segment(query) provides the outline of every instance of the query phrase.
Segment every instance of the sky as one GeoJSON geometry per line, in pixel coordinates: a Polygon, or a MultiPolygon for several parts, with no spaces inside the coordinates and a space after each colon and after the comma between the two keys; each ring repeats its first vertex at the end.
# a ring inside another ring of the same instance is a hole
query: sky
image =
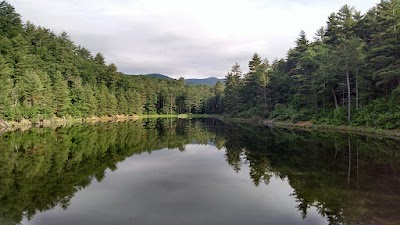
{"type": "Polygon", "coordinates": [[[346,4],[354,6],[363,13],[381,0],[233,0],[47,0],[8,0],[22,16],[23,21],[28,21],[47,28],[57,33],[66,31],[74,43],[90,50],[94,56],[99,51],[105,56],[107,63],[115,63],[119,71],[130,74],[162,73],[174,78],[183,77],[187,78],[224,77],[235,62],[239,63],[243,71],[246,72],[248,63],[254,52],[271,61],[285,56],[289,48],[294,47],[294,42],[301,30],[305,31],[311,41],[315,32],[319,27],[324,26],[330,13],[337,12],[340,7],[346,4]]]}

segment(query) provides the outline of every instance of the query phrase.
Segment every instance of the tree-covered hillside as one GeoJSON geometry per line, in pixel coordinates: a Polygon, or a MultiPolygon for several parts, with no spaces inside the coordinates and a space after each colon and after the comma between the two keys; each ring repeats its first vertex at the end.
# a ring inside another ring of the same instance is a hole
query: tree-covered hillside
{"type": "Polygon", "coordinates": [[[115,64],[106,65],[104,56],[100,53],[93,55],[86,48],[75,45],[66,32],[56,34],[48,29],[29,23],[22,23],[20,16],[11,5],[2,0],[0,8],[0,118],[7,120],[19,120],[24,118],[36,121],[56,116],[86,117],[121,114],[160,114],[212,112],[215,108],[213,99],[214,91],[212,87],[202,86],[188,86],[184,84],[184,80],[173,80],[159,79],[142,76],[129,76],[119,73],[115,64]]]}
{"type": "Polygon", "coordinates": [[[295,47],[288,51],[286,58],[273,60],[272,64],[255,53],[249,64],[249,72],[243,75],[239,65],[235,64],[227,75],[225,85],[219,81],[214,87],[200,86],[186,86],[184,80],[157,79],[144,76],[128,76],[118,72],[115,64],[106,65],[103,55],[99,53],[93,55],[86,49],[73,43],[65,32],[56,34],[47,29],[28,22],[24,24],[12,6],[4,1],[0,3],[0,76],[2,83],[0,90],[0,117],[6,120],[19,120],[24,118],[36,121],[56,116],[87,117],[120,114],[128,114],[221,113],[237,117],[255,117],[296,121],[311,120],[316,123],[363,125],[391,129],[400,127],[400,0],[383,0],[363,15],[353,7],[346,5],[328,17],[327,24],[316,31],[316,37],[311,42],[303,31],[295,42],[295,47]]]}
{"type": "Polygon", "coordinates": [[[244,117],[257,116],[296,121],[312,120],[319,123],[364,125],[385,128],[400,128],[400,0],[383,0],[363,15],[354,8],[347,5],[343,6],[337,13],[333,13],[328,17],[327,24],[316,31],[316,38],[311,42],[302,30],[295,43],[295,47],[289,50],[285,59],[275,60],[271,63],[266,60],[262,60],[259,55],[255,54],[249,63],[250,72],[242,76],[239,65],[235,64],[226,77],[226,86],[222,102],[223,113],[244,117]]]}

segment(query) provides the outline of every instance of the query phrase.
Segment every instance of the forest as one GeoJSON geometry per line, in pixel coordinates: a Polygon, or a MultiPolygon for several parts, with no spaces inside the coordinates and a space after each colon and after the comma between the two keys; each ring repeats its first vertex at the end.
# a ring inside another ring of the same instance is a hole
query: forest
{"type": "Polygon", "coordinates": [[[345,5],[328,17],[327,24],[316,31],[314,40],[309,40],[303,30],[295,41],[295,47],[288,51],[286,58],[274,60],[271,64],[268,60],[263,60],[258,54],[254,54],[249,63],[249,73],[243,74],[238,64],[234,65],[226,77],[226,87],[223,94],[222,107],[222,113],[228,114],[234,117],[246,117],[259,116],[264,118],[292,121],[311,121],[315,123],[342,125],[368,126],[389,129],[400,128],[400,0],[383,0],[363,15],[353,7],[345,5]]]}
{"type": "Polygon", "coordinates": [[[27,22],[22,24],[21,17],[9,3],[2,1],[0,5],[0,79],[2,83],[0,87],[0,118],[10,121],[17,121],[24,118],[33,121],[38,121],[54,117],[73,117],[110,116],[120,114],[130,115],[153,114],[175,114],[212,112],[216,110],[212,97],[216,91],[215,88],[203,85],[195,86],[185,85],[184,79],[174,80],[159,79],[142,76],[132,76],[119,73],[116,65],[112,63],[107,65],[104,57],[101,53],[93,54],[86,48],[75,45],[66,32],[56,34],[50,30],[27,22]]]}
{"type": "Polygon", "coordinates": [[[327,24],[316,31],[314,40],[309,40],[305,32],[301,31],[295,42],[295,47],[289,50],[285,58],[268,61],[255,53],[248,64],[249,72],[243,73],[237,62],[227,74],[225,82],[219,82],[213,87],[202,85],[192,86],[186,85],[183,78],[178,80],[158,79],[144,76],[128,75],[118,72],[116,64],[106,64],[104,56],[100,53],[93,54],[86,48],[75,45],[66,32],[56,34],[50,30],[33,24],[29,22],[23,23],[20,16],[10,4],[4,1],[0,2],[0,78],[2,82],[0,89],[0,118],[9,121],[18,121],[22,119],[37,121],[54,117],[67,117],[80,118],[96,116],[159,114],[220,114],[230,117],[257,118],[291,122],[310,121],[315,124],[366,126],[387,129],[395,129],[400,127],[400,0],[383,0],[363,15],[353,7],[345,5],[328,17],[327,24]]]}

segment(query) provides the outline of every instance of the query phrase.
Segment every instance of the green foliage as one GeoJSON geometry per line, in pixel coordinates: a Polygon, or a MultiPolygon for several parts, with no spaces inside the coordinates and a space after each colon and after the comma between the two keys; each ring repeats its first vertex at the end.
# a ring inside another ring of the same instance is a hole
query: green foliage
{"type": "Polygon", "coordinates": [[[5,62],[4,58],[0,55],[0,79],[2,83],[0,86],[0,117],[3,117],[7,119],[13,119],[13,116],[11,110],[13,108],[11,91],[13,87],[12,78],[12,69],[5,62]]]}
{"type": "Polygon", "coordinates": [[[392,97],[378,99],[374,101],[368,105],[364,107],[355,115],[353,123],[354,125],[358,125],[368,126],[385,129],[396,129],[400,128],[400,98],[395,95],[390,96],[392,97]]]}
{"type": "Polygon", "coordinates": [[[400,2],[396,0],[384,0],[363,16],[353,7],[346,5],[340,8],[338,12],[330,15],[326,26],[317,30],[317,37],[312,43],[308,40],[305,32],[301,31],[295,42],[295,47],[289,50],[285,59],[276,60],[270,65],[255,54],[249,62],[249,72],[241,79],[233,70],[227,74],[227,83],[222,104],[225,106],[223,113],[230,115],[244,117],[260,116],[272,119],[289,120],[293,122],[311,120],[317,123],[324,123],[338,125],[362,125],[390,129],[398,128],[398,113],[399,101],[386,101],[400,85],[400,57],[398,49],[400,48],[400,30],[398,26],[400,22],[400,2]]]}
{"type": "Polygon", "coordinates": [[[5,1],[1,1],[0,4],[0,34],[3,34],[4,36],[12,38],[22,31],[22,27],[20,15],[15,11],[14,7],[9,4],[5,1]]]}
{"type": "Polygon", "coordinates": [[[259,114],[257,107],[253,107],[251,108],[246,110],[239,113],[238,116],[238,117],[243,118],[250,118],[254,116],[259,114]]]}
{"type": "Polygon", "coordinates": [[[294,119],[298,117],[298,112],[291,106],[280,104],[276,104],[274,110],[270,115],[270,118],[273,119],[278,118],[276,119],[283,120],[289,120],[294,121],[294,119]]]}
{"type": "Polygon", "coordinates": [[[370,26],[374,29],[369,30],[367,42],[370,50],[367,58],[368,62],[368,68],[372,73],[372,79],[376,84],[377,88],[383,93],[386,93],[395,89],[400,85],[400,75],[398,72],[400,69],[400,59],[398,50],[400,47],[400,31],[399,27],[400,21],[400,2],[397,0],[388,0],[386,1],[381,1],[375,8],[371,9],[371,13],[366,15],[363,21],[365,26],[370,26]]]}
{"type": "Polygon", "coordinates": [[[242,89],[242,85],[243,85],[241,80],[242,74],[242,72],[239,65],[236,63],[232,68],[232,70],[227,74],[226,79],[226,83],[224,91],[223,102],[223,112],[227,114],[234,115],[235,115],[239,112],[241,108],[243,103],[241,102],[240,95],[240,90],[242,89]]]}
{"type": "Polygon", "coordinates": [[[249,63],[249,72],[243,75],[237,63],[226,76],[226,84],[219,83],[213,87],[203,86],[186,86],[184,79],[174,80],[159,79],[142,76],[127,76],[118,72],[116,65],[106,63],[105,57],[99,52],[94,56],[86,49],[73,43],[65,31],[58,35],[45,28],[35,26],[31,23],[22,24],[20,17],[15,11],[13,7],[4,1],[0,3],[0,77],[3,82],[0,95],[0,116],[8,120],[19,120],[23,119],[40,120],[56,116],[86,117],[119,114],[164,114],[207,113],[211,114],[222,113],[230,116],[249,117],[257,116],[295,121],[313,120],[318,123],[343,124],[364,125],[390,129],[398,127],[397,103],[393,101],[390,106],[385,101],[400,84],[399,68],[400,28],[400,3],[396,0],[386,0],[378,4],[364,15],[347,5],[340,8],[338,12],[330,15],[326,26],[318,29],[315,41],[309,41],[305,32],[301,31],[295,42],[295,47],[289,50],[285,59],[274,60],[271,64],[255,53],[249,63]],[[390,112],[376,107],[389,108],[390,112]]]}
{"type": "Polygon", "coordinates": [[[63,117],[67,115],[71,103],[69,90],[68,88],[67,81],[63,79],[62,74],[58,72],[54,75],[53,79],[53,83],[52,85],[55,99],[54,100],[55,109],[56,113],[55,112],[56,116],[63,117]]]}
{"type": "Polygon", "coordinates": [[[0,117],[9,120],[20,120],[24,118],[37,121],[55,116],[60,117],[80,117],[101,116],[119,114],[166,114],[220,112],[222,89],[205,86],[187,86],[179,80],[168,80],[151,78],[144,76],[130,76],[119,73],[116,65],[112,63],[107,66],[105,58],[100,52],[93,56],[88,50],[73,43],[65,31],[58,35],[45,28],[38,27],[29,22],[22,24],[20,17],[11,5],[2,0],[0,7],[0,75],[2,83],[0,90],[0,117]]]}

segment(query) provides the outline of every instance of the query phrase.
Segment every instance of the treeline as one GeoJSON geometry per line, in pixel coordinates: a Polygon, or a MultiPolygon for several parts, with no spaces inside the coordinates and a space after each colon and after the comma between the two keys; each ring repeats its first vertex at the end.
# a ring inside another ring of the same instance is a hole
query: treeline
{"type": "Polygon", "coordinates": [[[186,86],[183,80],[169,80],[150,78],[143,76],[130,76],[117,72],[117,67],[113,64],[106,65],[104,56],[98,52],[94,57],[86,48],[74,45],[65,31],[58,35],[47,29],[28,22],[23,24],[19,15],[11,5],[2,0],[0,8],[0,118],[7,120],[19,120],[24,118],[36,121],[56,116],[61,117],[85,117],[122,114],[164,114],[213,112],[215,107],[212,97],[214,93],[213,88],[205,86],[186,86]]]}
{"type": "Polygon", "coordinates": [[[222,113],[237,117],[251,117],[258,116],[264,118],[297,121],[311,120],[316,123],[363,125],[391,129],[400,127],[400,72],[400,0],[384,0],[363,15],[352,7],[345,5],[337,12],[330,15],[326,26],[317,31],[315,41],[308,40],[305,33],[301,31],[294,48],[289,50],[286,58],[269,62],[255,54],[249,63],[249,72],[243,75],[239,65],[235,64],[226,77],[226,84],[219,83],[213,87],[203,86],[186,86],[183,79],[177,80],[156,79],[143,76],[128,76],[118,72],[115,64],[107,65],[101,52],[93,56],[86,48],[74,45],[65,31],[58,35],[45,28],[36,26],[29,22],[23,24],[19,15],[10,4],[4,1],[0,2],[0,79],[3,83],[0,87],[0,118],[7,120],[20,120],[24,118],[37,121],[53,117],[80,117],[103,116],[119,114],[145,114],[222,113]]]}
{"type": "Polygon", "coordinates": [[[239,65],[235,64],[226,77],[226,86],[221,102],[221,113],[242,117],[259,116],[284,120],[301,121],[312,120],[317,123],[364,125],[385,128],[396,128],[400,127],[400,22],[400,0],[383,0],[363,15],[353,7],[345,5],[336,13],[332,13],[328,18],[327,25],[317,30],[316,37],[313,41],[308,40],[305,33],[301,32],[295,43],[295,47],[289,50],[285,59],[275,60],[271,63],[255,54],[249,63],[249,73],[242,75],[239,65]]]}

